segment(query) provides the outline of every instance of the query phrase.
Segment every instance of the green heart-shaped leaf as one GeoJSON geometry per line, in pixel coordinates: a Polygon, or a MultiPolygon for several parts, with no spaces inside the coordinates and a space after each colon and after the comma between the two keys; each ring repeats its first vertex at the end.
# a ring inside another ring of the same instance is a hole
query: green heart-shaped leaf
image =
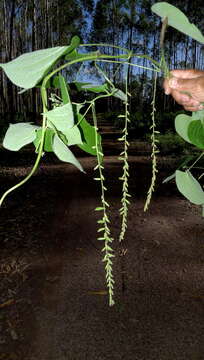
{"type": "Polygon", "coordinates": [[[24,146],[32,142],[33,142],[36,137],[36,130],[39,129],[39,126],[36,126],[29,123],[20,123],[16,124],[10,124],[4,138],[3,143],[4,148],[5,148],[12,151],[17,151],[21,149],[24,146]]]}
{"type": "MultiPolygon", "coordinates": [[[[52,152],[53,150],[52,146],[53,142],[53,137],[55,133],[54,130],[50,129],[46,129],[44,141],[44,145],[43,150],[46,152],[52,152]]],[[[34,143],[36,149],[37,151],[41,140],[42,134],[42,129],[40,129],[37,131],[36,138],[33,143],[34,143]]]]}
{"type": "Polygon", "coordinates": [[[188,127],[188,136],[191,142],[199,148],[204,149],[204,126],[203,121],[199,120],[192,120],[188,127]]]}
{"type": "Polygon", "coordinates": [[[188,129],[190,124],[193,120],[192,117],[189,116],[184,114],[179,114],[175,119],[175,128],[177,133],[186,141],[190,143],[192,143],[189,137],[188,133],[188,129]]]}
{"type": "Polygon", "coordinates": [[[56,47],[47,49],[39,50],[32,52],[24,54],[13,60],[5,64],[0,64],[3,69],[10,80],[16,85],[22,88],[27,89],[33,88],[48,72],[53,65],[62,55],[66,53],[69,47],[64,46],[62,47],[56,47]]]}
{"type": "Polygon", "coordinates": [[[84,171],[81,165],[69,148],[65,145],[61,139],[56,135],[54,137],[53,146],[53,150],[56,155],[61,161],[70,163],[77,167],[80,171],[84,172],[84,171]]]}
{"type": "MultiPolygon", "coordinates": [[[[77,114],[77,116],[79,120],[82,119],[80,122],[79,127],[82,133],[82,137],[83,143],[78,145],[84,151],[88,153],[96,156],[97,154],[95,146],[96,146],[96,135],[95,128],[89,124],[86,120],[81,114],[77,114]]],[[[99,148],[99,150],[103,150],[101,148],[101,137],[99,133],[97,133],[97,141],[99,148]]]]}
{"type": "Polygon", "coordinates": [[[63,134],[66,136],[67,140],[67,145],[69,146],[78,144],[77,145],[84,143],[82,141],[81,133],[78,127],[76,126],[73,127],[69,129],[65,132],[65,130],[63,134]]]}
{"type": "Polygon", "coordinates": [[[204,120],[204,110],[200,110],[198,111],[192,112],[192,119],[195,120],[204,120]]]}
{"type": "Polygon", "coordinates": [[[158,2],[151,7],[152,11],[158,15],[163,19],[167,17],[168,19],[168,24],[181,32],[202,43],[204,43],[204,37],[199,29],[193,24],[191,24],[185,14],[176,7],[168,3],[164,2],[158,2]]]}
{"type": "Polygon", "coordinates": [[[63,133],[67,131],[67,129],[72,128],[74,125],[74,116],[71,102],[67,104],[63,105],[55,108],[45,113],[46,116],[49,121],[49,125],[51,128],[53,127],[62,132],[63,133]]]}
{"type": "Polygon", "coordinates": [[[189,171],[184,172],[179,170],[176,170],[176,183],[179,191],[191,202],[197,205],[200,205],[204,204],[204,192],[198,181],[197,181],[189,171]]]}
{"type": "Polygon", "coordinates": [[[71,45],[67,46],[50,48],[27,53],[24,54],[9,62],[4,64],[0,64],[3,69],[10,80],[16,85],[20,87],[25,89],[29,89],[34,87],[40,82],[53,66],[57,60],[68,53],[72,52],[79,44],[81,40],[77,37],[74,37],[71,42],[71,45]]]}

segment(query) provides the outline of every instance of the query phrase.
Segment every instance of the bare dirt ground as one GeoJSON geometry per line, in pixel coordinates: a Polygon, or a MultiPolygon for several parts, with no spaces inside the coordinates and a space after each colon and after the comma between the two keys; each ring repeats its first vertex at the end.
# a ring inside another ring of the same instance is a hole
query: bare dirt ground
{"type": "MultiPolygon", "coordinates": [[[[144,195],[150,182],[151,168],[150,160],[131,156],[130,161],[130,191],[133,195],[129,215],[129,226],[124,243],[120,246],[117,240],[120,227],[120,219],[119,214],[121,185],[117,178],[121,175],[121,166],[116,157],[106,157],[107,196],[111,206],[112,231],[115,239],[115,306],[109,309],[104,280],[104,269],[101,260],[101,244],[97,239],[97,221],[99,214],[93,210],[99,203],[98,183],[93,180],[93,167],[96,161],[92,158],[80,159],[88,174],[81,174],[71,166],[56,163],[44,165],[29,183],[9,197],[1,209],[0,242],[1,251],[0,260],[0,360],[164,360],[204,360],[204,251],[203,220],[200,209],[191,205],[178,194],[174,184],[161,185],[161,180],[167,175],[171,174],[168,161],[161,162],[157,189],[148,213],[143,213],[144,195]]],[[[24,166],[2,167],[0,178],[1,191],[14,184],[25,175],[28,169],[24,166]]]]}

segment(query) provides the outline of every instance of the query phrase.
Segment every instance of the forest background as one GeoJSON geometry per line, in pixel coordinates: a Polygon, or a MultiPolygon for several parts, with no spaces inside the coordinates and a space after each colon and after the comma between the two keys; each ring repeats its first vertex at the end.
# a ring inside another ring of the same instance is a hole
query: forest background
{"type": "MultiPolygon", "coordinates": [[[[64,46],[69,44],[72,36],[77,35],[81,38],[81,43],[108,43],[121,46],[130,49],[139,54],[146,54],[159,61],[159,51],[160,19],[151,12],[151,5],[156,2],[152,0],[19,0],[0,0],[0,46],[1,52],[0,63],[7,62],[26,52],[57,46],[64,46]]],[[[38,115],[42,111],[37,88],[18,96],[18,91],[1,70],[0,75],[0,137],[8,127],[9,122],[29,121],[38,122],[38,115]]],[[[132,94],[131,101],[131,126],[134,131],[135,137],[140,137],[147,133],[151,120],[151,103],[154,73],[146,69],[150,64],[147,59],[134,60],[145,68],[132,67],[129,73],[129,90],[132,94]]],[[[196,68],[204,70],[204,47],[172,28],[167,31],[165,45],[166,55],[170,68],[196,68]]],[[[162,87],[162,78],[160,77],[158,82],[156,103],[157,113],[156,117],[158,128],[162,133],[173,129],[173,120],[177,112],[182,110],[171,98],[164,95],[162,87]]],[[[203,0],[190,1],[174,0],[168,2],[176,6],[188,16],[189,20],[198,26],[200,30],[204,33],[204,11],[203,0]]],[[[101,75],[88,63],[81,67],[78,65],[70,69],[66,74],[68,81],[78,80],[96,83],[102,82],[101,75]]],[[[123,104],[116,99],[98,103],[98,111],[103,113],[103,117],[108,120],[117,119],[117,115],[121,110],[123,104]]],[[[100,64],[104,71],[117,87],[124,88],[124,73],[122,67],[118,68],[115,64],[100,64]]],[[[99,50],[113,55],[118,53],[118,49],[105,47],[99,50]]]]}

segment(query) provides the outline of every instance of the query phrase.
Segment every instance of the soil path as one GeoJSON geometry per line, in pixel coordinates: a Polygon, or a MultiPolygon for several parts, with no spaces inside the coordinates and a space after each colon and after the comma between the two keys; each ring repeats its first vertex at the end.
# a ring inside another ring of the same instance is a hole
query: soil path
{"type": "MultiPolygon", "coordinates": [[[[108,307],[101,254],[101,243],[96,241],[97,233],[96,221],[100,215],[93,210],[99,203],[97,184],[92,180],[94,159],[83,158],[82,162],[87,171],[87,176],[79,173],[72,168],[60,165],[42,167],[41,171],[24,189],[13,195],[3,207],[3,220],[7,230],[4,234],[2,253],[4,260],[19,253],[29,261],[29,266],[15,282],[19,284],[13,291],[15,305],[2,308],[2,318],[9,329],[2,326],[2,349],[0,353],[0,359],[37,360],[204,360],[204,258],[203,221],[197,208],[191,205],[177,194],[175,185],[159,186],[149,211],[144,214],[143,210],[144,200],[143,196],[150,178],[150,165],[141,160],[132,157],[130,190],[133,195],[129,216],[129,225],[126,238],[121,247],[115,240],[115,307],[108,307]],[[7,336],[16,332],[17,337],[7,336]],[[11,318],[18,315],[18,321],[11,318]],[[19,210],[19,198],[22,204],[19,210]],[[15,239],[12,237],[15,230],[15,239]]],[[[111,214],[113,235],[117,239],[120,227],[118,212],[120,205],[120,187],[117,180],[121,170],[114,156],[106,159],[106,174],[109,189],[108,199],[111,204],[111,214]]],[[[15,169],[16,176],[23,175],[24,169],[15,169]]],[[[10,181],[13,183],[13,170],[7,168],[7,175],[12,174],[10,181]]],[[[159,183],[164,174],[161,166],[159,183]]],[[[1,302],[8,300],[5,295],[1,302]]]]}

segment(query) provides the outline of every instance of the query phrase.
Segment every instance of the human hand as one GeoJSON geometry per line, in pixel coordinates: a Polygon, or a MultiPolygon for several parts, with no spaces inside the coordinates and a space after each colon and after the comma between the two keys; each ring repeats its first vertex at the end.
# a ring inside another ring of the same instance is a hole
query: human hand
{"type": "Polygon", "coordinates": [[[172,95],[176,102],[183,106],[185,110],[190,111],[196,111],[204,109],[204,105],[201,104],[204,103],[204,71],[196,70],[172,70],[170,73],[170,77],[165,79],[163,84],[165,93],[167,95],[172,95]]]}

